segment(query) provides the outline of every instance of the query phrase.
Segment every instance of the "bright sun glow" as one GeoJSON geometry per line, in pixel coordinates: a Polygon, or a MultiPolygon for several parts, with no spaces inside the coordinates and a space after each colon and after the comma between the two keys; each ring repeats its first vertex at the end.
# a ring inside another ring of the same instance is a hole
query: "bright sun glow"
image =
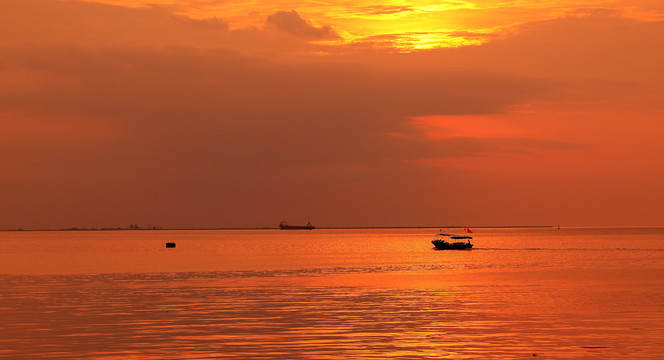
{"type": "MultiPolygon", "coordinates": [[[[199,19],[216,17],[228,22],[231,30],[263,27],[268,16],[278,11],[298,11],[303,18],[318,26],[329,25],[340,35],[342,43],[370,43],[374,46],[392,48],[401,52],[441,48],[454,48],[464,46],[480,45],[525,22],[547,20],[584,9],[591,12],[594,7],[606,5],[605,0],[561,1],[543,1],[521,0],[507,2],[499,0],[483,0],[465,1],[461,0],[437,1],[424,0],[416,1],[390,1],[379,3],[364,0],[354,1],[343,1],[245,0],[226,2],[191,0],[86,0],[92,2],[134,7],[162,7],[176,14],[199,19]]],[[[639,11],[630,6],[616,7],[627,16],[641,19],[662,20],[659,16],[653,19],[653,12],[639,11]]]]}

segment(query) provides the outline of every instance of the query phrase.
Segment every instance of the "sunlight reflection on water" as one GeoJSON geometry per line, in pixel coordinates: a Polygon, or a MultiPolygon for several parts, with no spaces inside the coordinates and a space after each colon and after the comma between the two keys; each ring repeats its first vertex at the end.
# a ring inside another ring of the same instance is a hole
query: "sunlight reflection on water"
{"type": "MultiPolygon", "coordinates": [[[[31,275],[0,275],[0,359],[341,359],[350,358],[373,359],[519,359],[529,358],[548,359],[655,359],[664,357],[664,254],[653,241],[631,244],[632,250],[618,249],[617,243],[593,242],[594,232],[587,238],[585,251],[573,248],[580,240],[558,239],[554,249],[549,234],[545,241],[527,243],[529,248],[510,250],[502,246],[503,236],[484,240],[487,247],[463,253],[436,252],[428,245],[396,238],[403,247],[380,248],[381,256],[376,260],[376,250],[364,243],[355,254],[350,243],[361,241],[376,244],[374,237],[351,238],[326,254],[322,246],[315,250],[320,259],[297,260],[296,266],[212,267],[196,272],[178,262],[174,272],[79,272],[31,275]],[[342,254],[354,254],[364,259],[339,260],[342,254]]],[[[219,245],[208,240],[190,244],[204,252],[219,245]]],[[[186,250],[167,256],[188,256],[199,259],[197,250],[187,254],[186,250]]],[[[290,252],[302,251],[298,244],[290,243],[290,252]]],[[[230,249],[244,248],[247,244],[233,243],[230,249]]],[[[23,245],[9,244],[17,254],[23,245]]],[[[115,250],[121,258],[123,249],[115,250]]]]}
{"type": "MultiPolygon", "coordinates": [[[[249,282],[244,287],[225,287],[212,278],[188,285],[178,275],[162,274],[157,278],[145,279],[112,281],[112,277],[54,277],[45,283],[43,277],[27,277],[13,283],[3,297],[2,326],[2,348],[11,349],[6,358],[72,358],[209,359],[215,358],[274,359],[280,358],[325,359],[354,357],[367,358],[493,358],[528,357],[535,353],[541,358],[617,358],[628,354],[633,358],[661,355],[664,330],[661,310],[662,296],[643,289],[633,296],[610,299],[621,294],[612,290],[554,289],[543,286],[525,286],[498,279],[496,285],[457,285],[432,289],[387,288],[358,286],[320,287],[281,286],[255,287],[249,282]],[[648,296],[660,306],[621,312],[636,304],[645,304],[643,296],[648,296]],[[584,303],[601,307],[584,309],[584,303]]],[[[441,275],[430,271],[420,274],[425,277],[441,275]]]]}

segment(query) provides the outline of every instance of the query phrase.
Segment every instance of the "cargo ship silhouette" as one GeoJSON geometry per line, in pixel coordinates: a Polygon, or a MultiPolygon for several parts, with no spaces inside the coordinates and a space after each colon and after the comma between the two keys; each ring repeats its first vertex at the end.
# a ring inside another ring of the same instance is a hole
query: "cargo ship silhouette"
{"type": "Polygon", "coordinates": [[[307,224],[305,225],[289,225],[286,221],[282,221],[279,225],[280,230],[312,230],[316,228],[310,223],[312,222],[307,222],[307,224]]]}

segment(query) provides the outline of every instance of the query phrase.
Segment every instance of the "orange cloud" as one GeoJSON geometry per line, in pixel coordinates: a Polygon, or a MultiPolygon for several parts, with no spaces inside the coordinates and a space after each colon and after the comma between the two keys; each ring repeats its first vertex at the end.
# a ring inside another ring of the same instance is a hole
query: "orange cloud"
{"type": "MultiPolygon", "coordinates": [[[[612,224],[660,222],[653,203],[662,203],[661,181],[664,171],[657,160],[664,152],[658,138],[664,93],[661,70],[664,26],[654,15],[641,19],[625,10],[572,12],[572,4],[539,2],[536,7],[498,7],[494,1],[457,3],[457,8],[427,8],[428,4],[394,4],[390,9],[360,3],[341,16],[339,5],[319,3],[301,7],[282,3],[255,9],[241,5],[226,12],[230,3],[162,2],[162,6],[131,7],[69,1],[27,0],[0,4],[0,28],[10,36],[0,38],[0,126],[7,140],[0,143],[0,166],[12,173],[0,180],[0,188],[13,189],[0,206],[0,227],[114,226],[135,222],[180,226],[269,226],[284,213],[338,225],[430,223],[442,218],[465,223],[554,223],[595,221],[600,215],[588,216],[585,208],[568,206],[578,197],[612,224]],[[392,50],[400,38],[434,33],[477,41],[475,45],[402,53],[392,50]],[[460,209],[440,209],[439,203],[471,203],[460,209]],[[239,20],[251,10],[257,11],[254,25],[239,20]],[[444,15],[462,25],[440,29],[444,15]],[[611,211],[608,199],[620,198],[620,210],[611,211]],[[333,38],[335,33],[346,41],[312,41],[333,38]],[[491,20],[478,15],[503,14],[491,20]],[[533,13],[542,21],[528,22],[533,13]]],[[[651,1],[649,11],[659,11],[651,1]]]]}
{"type": "MultiPolygon", "coordinates": [[[[459,1],[443,3],[428,1],[418,1],[414,3],[396,3],[389,5],[378,5],[361,1],[357,2],[296,2],[286,1],[272,2],[262,1],[222,3],[194,0],[182,1],[162,0],[157,3],[151,1],[97,0],[89,1],[90,5],[109,4],[141,10],[160,9],[181,18],[198,19],[205,22],[211,19],[224,19],[224,23],[232,30],[243,30],[263,28],[268,18],[287,9],[305,9],[305,17],[309,23],[325,24],[331,28],[347,43],[366,43],[372,39],[388,36],[393,38],[392,47],[401,51],[473,45],[477,45],[512,32],[515,26],[532,21],[555,19],[572,12],[586,12],[590,9],[607,9],[611,11],[619,11],[625,16],[643,19],[655,19],[653,8],[658,6],[644,0],[626,3],[618,2],[608,5],[601,1],[588,0],[581,2],[576,1],[527,3],[519,2],[508,4],[498,1],[459,1]],[[463,34],[474,34],[472,41],[466,36],[456,36],[463,34]]],[[[51,7],[52,0],[44,2],[46,7],[51,7]]],[[[26,0],[28,4],[34,0],[26,0]]],[[[98,16],[102,19],[107,16],[98,16]]]]}

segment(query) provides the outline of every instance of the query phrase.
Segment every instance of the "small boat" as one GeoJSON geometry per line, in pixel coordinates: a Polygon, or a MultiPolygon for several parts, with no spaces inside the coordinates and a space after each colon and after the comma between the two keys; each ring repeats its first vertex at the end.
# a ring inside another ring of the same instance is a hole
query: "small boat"
{"type": "Polygon", "coordinates": [[[444,233],[439,233],[434,236],[432,243],[436,249],[441,250],[462,250],[471,249],[474,245],[469,241],[473,238],[470,236],[452,235],[444,233]],[[465,242],[462,240],[466,240],[465,242]]]}
{"type": "Polygon", "coordinates": [[[315,225],[314,227],[309,221],[306,225],[289,225],[286,221],[282,221],[279,225],[280,230],[311,230],[315,229],[315,225]]]}

